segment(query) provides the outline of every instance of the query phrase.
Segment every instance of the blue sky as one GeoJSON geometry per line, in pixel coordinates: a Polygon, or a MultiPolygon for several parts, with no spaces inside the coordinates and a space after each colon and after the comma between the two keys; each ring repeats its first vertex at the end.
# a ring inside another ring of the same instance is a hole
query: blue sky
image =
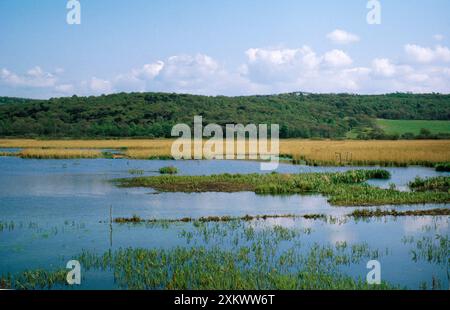
{"type": "Polygon", "coordinates": [[[381,25],[369,25],[366,20],[367,0],[318,0],[312,1],[290,0],[132,0],[81,0],[81,25],[66,24],[67,0],[0,0],[0,96],[13,96],[43,98],[74,95],[93,95],[123,91],[160,91],[218,95],[262,94],[295,91],[325,92],[380,93],[399,91],[450,93],[450,0],[381,0],[381,25]]]}

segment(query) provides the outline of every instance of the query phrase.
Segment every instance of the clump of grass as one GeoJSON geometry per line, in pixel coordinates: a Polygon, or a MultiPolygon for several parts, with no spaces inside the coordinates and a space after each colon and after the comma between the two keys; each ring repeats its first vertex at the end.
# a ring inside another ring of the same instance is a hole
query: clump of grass
{"type": "Polygon", "coordinates": [[[354,211],[349,215],[356,218],[380,217],[389,216],[399,217],[400,216],[446,216],[450,215],[450,209],[438,208],[440,209],[418,210],[399,211],[395,210],[380,210],[382,209],[370,210],[365,209],[363,210],[359,209],[354,211]]]}
{"type": "Polygon", "coordinates": [[[450,162],[446,162],[448,163],[440,163],[435,166],[435,170],[438,172],[450,172],[450,162]]]}
{"type": "Polygon", "coordinates": [[[414,191],[419,192],[431,191],[440,192],[449,192],[450,194],[450,177],[443,176],[439,176],[437,177],[423,179],[419,177],[416,177],[415,180],[409,183],[409,187],[414,191]]]}
{"type": "Polygon", "coordinates": [[[154,160],[174,160],[173,156],[169,155],[152,155],[145,159],[154,160]]]}
{"type": "Polygon", "coordinates": [[[172,166],[166,166],[168,167],[163,167],[159,169],[159,173],[162,174],[176,174],[178,173],[178,169],[176,167],[172,166]]]}
{"type": "Polygon", "coordinates": [[[134,175],[142,175],[144,174],[144,170],[140,169],[129,169],[128,172],[129,174],[134,175]]]}
{"type": "Polygon", "coordinates": [[[115,218],[114,221],[116,223],[140,223],[145,221],[139,217],[140,216],[134,215],[130,218],[125,218],[121,217],[119,218],[115,218]]]}
{"type": "Polygon", "coordinates": [[[450,240],[448,235],[437,234],[434,236],[424,236],[418,239],[414,243],[414,238],[411,240],[405,240],[405,243],[409,242],[410,243],[415,244],[415,248],[410,250],[411,260],[415,262],[422,261],[420,260],[429,262],[427,263],[440,264],[448,267],[449,261],[450,240]]]}
{"type": "Polygon", "coordinates": [[[309,214],[302,216],[306,219],[312,219],[316,220],[319,219],[323,219],[323,220],[327,218],[327,216],[323,214],[309,214]]]}

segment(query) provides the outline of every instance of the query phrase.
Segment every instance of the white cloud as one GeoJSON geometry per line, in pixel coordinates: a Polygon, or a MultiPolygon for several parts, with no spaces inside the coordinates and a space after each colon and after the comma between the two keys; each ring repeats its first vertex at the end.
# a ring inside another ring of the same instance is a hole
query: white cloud
{"type": "Polygon", "coordinates": [[[352,58],[342,50],[334,49],[321,54],[316,53],[309,45],[296,48],[251,48],[244,52],[245,60],[234,68],[226,67],[217,60],[206,54],[186,55],[175,55],[164,59],[148,62],[142,66],[114,76],[100,78],[94,77],[80,82],[72,81],[63,81],[57,71],[62,74],[64,70],[55,70],[50,73],[37,66],[20,75],[5,68],[0,70],[0,86],[2,92],[15,95],[20,93],[37,94],[41,97],[77,94],[88,95],[96,95],[122,91],[130,92],[137,91],[157,91],[213,95],[239,95],[276,93],[301,91],[327,93],[332,92],[373,93],[381,93],[401,91],[450,93],[450,67],[439,62],[450,62],[450,52],[447,47],[438,46],[431,48],[414,45],[406,45],[405,50],[409,57],[404,59],[400,63],[385,57],[376,57],[366,65],[354,66],[352,58]]]}
{"type": "MultiPolygon", "coordinates": [[[[450,70],[439,67],[422,66],[415,66],[403,63],[399,64],[387,58],[374,58],[368,67],[362,66],[352,67],[352,58],[341,50],[328,51],[322,56],[318,55],[309,47],[294,49],[268,49],[254,48],[247,51],[247,63],[241,66],[240,72],[252,85],[256,85],[255,89],[261,89],[266,93],[290,92],[295,91],[330,92],[382,93],[399,91],[410,92],[439,92],[446,93],[450,92],[450,70]],[[304,60],[309,58],[315,60],[310,62],[304,60]]],[[[441,60],[446,58],[446,49],[434,48],[432,53],[441,60]]]]}
{"type": "Polygon", "coordinates": [[[435,58],[438,60],[445,62],[450,62],[450,49],[446,47],[441,46],[437,45],[435,49],[435,58]]]}
{"type": "Polygon", "coordinates": [[[404,48],[406,53],[411,60],[421,63],[429,63],[437,61],[446,62],[450,62],[450,52],[449,48],[438,45],[434,49],[429,47],[424,47],[417,45],[411,44],[407,44],[404,48]]]}
{"type": "Polygon", "coordinates": [[[112,92],[114,90],[110,81],[101,79],[94,77],[92,77],[89,83],[89,86],[90,90],[97,94],[107,94],[112,92]]]}
{"type": "Polygon", "coordinates": [[[249,62],[253,63],[258,61],[265,62],[277,65],[281,65],[291,63],[296,59],[297,55],[303,53],[302,49],[270,49],[252,48],[246,51],[249,62]]]}
{"type": "Polygon", "coordinates": [[[44,71],[38,66],[35,67],[30,69],[24,74],[22,75],[17,74],[6,69],[5,68],[1,70],[0,81],[10,86],[15,87],[20,87],[43,88],[56,86],[57,78],[52,74],[44,71]]]}
{"type": "Polygon", "coordinates": [[[147,79],[152,79],[156,77],[161,71],[164,67],[164,65],[165,65],[163,61],[157,61],[157,62],[146,64],[141,68],[136,70],[133,70],[132,75],[136,77],[136,78],[147,79]]]}
{"type": "Polygon", "coordinates": [[[360,38],[356,35],[345,31],[340,29],[337,29],[331,32],[332,33],[327,34],[327,38],[333,42],[333,43],[342,44],[346,44],[356,42],[360,40],[360,38]]]}
{"type": "Polygon", "coordinates": [[[285,83],[296,79],[302,76],[307,76],[314,73],[316,69],[320,66],[322,59],[307,45],[302,47],[293,49],[285,48],[252,48],[246,51],[247,61],[242,68],[244,68],[245,76],[253,82],[261,84],[274,83],[285,83]]]}
{"type": "Polygon", "coordinates": [[[266,93],[289,92],[301,90],[316,92],[350,92],[359,90],[360,85],[360,81],[366,79],[370,70],[362,67],[352,68],[347,67],[352,63],[352,59],[345,52],[338,50],[333,50],[328,52],[323,55],[317,55],[311,47],[307,46],[299,48],[253,48],[246,51],[247,63],[243,65],[240,71],[245,78],[258,89],[262,89],[266,93]]]}
{"type": "Polygon", "coordinates": [[[437,41],[442,41],[444,38],[445,37],[441,34],[435,34],[434,36],[433,34],[433,39],[435,39],[437,41]]]}
{"type": "Polygon", "coordinates": [[[74,93],[74,86],[71,84],[63,84],[59,85],[56,85],[54,89],[56,90],[54,91],[64,94],[69,95],[74,93]]]}
{"type": "MultiPolygon", "coordinates": [[[[128,73],[118,75],[112,80],[113,88],[119,91],[160,91],[190,93],[210,95],[221,94],[245,94],[255,91],[249,83],[241,75],[241,71],[229,72],[217,61],[208,55],[202,54],[194,55],[175,55],[162,60],[143,65],[141,68],[132,70],[128,73]]],[[[241,66],[241,70],[245,70],[245,66],[241,66]]]]}
{"type": "Polygon", "coordinates": [[[325,53],[324,58],[325,63],[326,63],[331,66],[338,67],[351,65],[353,61],[346,53],[341,50],[335,50],[337,49],[325,53]]]}
{"type": "Polygon", "coordinates": [[[393,76],[396,72],[396,70],[395,66],[391,63],[389,59],[385,58],[377,58],[372,61],[372,67],[375,73],[382,76],[387,77],[393,76]]]}

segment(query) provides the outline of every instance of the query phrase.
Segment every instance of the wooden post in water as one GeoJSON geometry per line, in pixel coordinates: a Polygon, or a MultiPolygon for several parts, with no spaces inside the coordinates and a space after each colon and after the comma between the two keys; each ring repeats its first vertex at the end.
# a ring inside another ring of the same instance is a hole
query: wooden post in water
{"type": "Polygon", "coordinates": [[[112,249],[112,238],[113,230],[112,223],[113,225],[112,212],[112,205],[110,205],[110,226],[109,224],[110,232],[110,246],[112,249]]]}

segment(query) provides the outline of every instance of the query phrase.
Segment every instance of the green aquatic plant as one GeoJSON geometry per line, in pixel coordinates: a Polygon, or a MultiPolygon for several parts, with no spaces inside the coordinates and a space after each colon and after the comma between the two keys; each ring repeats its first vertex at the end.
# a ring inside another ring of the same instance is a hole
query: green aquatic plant
{"type": "Polygon", "coordinates": [[[420,239],[406,240],[402,240],[406,243],[408,242],[413,244],[415,247],[410,250],[411,259],[416,262],[421,260],[426,261],[430,263],[439,264],[450,266],[450,258],[449,254],[450,248],[450,241],[449,236],[437,234],[433,236],[424,236],[420,239]]]}
{"type": "Polygon", "coordinates": [[[166,166],[168,167],[163,167],[159,169],[159,173],[162,174],[176,174],[178,173],[178,169],[176,167],[172,166],[166,166]]]}
{"type": "Polygon", "coordinates": [[[438,172],[450,172],[450,162],[446,162],[448,163],[440,163],[435,165],[435,170],[438,172]]]}
{"type": "Polygon", "coordinates": [[[144,170],[140,169],[129,169],[128,172],[129,174],[134,175],[142,175],[144,174],[144,170]]]}
{"type": "Polygon", "coordinates": [[[58,270],[54,271],[49,271],[41,269],[35,270],[29,270],[25,271],[13,276],[10,274],[0,276],[0,289],[17,289],[21,290],[36,289],[48,289],[53,288],[58,285],[59,286],[63,286],[67,284],[66,279],[67,274],[67,270],[63,269],[58,270]]]}
{"type": "Polygon", "coordinates": [[[424,179],[423,179],[419,177],[416,177],[414,181],[413,181],[408,184],[410,188],[414,191],[419,192],[431,191],[440,192],[445,192],[450,193],[450,177],[444,176],[440,176],[436,177],[424,179]]]}
{"type": "Polygon", "coordinates": [[[140,216],[134,215],[130,218],[115,218],[114,221],[116,223],[141,223],[145,221],[139,217],[140,216]]]}

